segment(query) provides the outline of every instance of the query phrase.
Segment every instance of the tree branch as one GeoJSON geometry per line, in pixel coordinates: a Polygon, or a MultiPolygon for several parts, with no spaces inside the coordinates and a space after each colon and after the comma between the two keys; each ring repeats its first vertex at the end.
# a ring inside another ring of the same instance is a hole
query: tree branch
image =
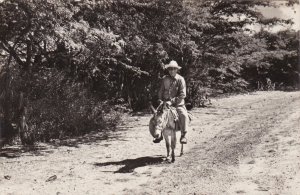
{"type": "Polygon", "coordinates": [[[13,47],[12,47],[4,40],[0,40],[0,44],[1,42],[0,46],[12,56],[20,66],[24,66],[24,62],[21,60],[16,52],[13,47]]]}

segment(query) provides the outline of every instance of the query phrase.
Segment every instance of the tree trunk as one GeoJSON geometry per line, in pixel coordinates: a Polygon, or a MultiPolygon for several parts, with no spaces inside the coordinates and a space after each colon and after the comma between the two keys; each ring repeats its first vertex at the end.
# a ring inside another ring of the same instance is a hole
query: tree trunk
{"type": "Polygon", "coordinates": [[[22,92],[21,92],[19,100],[18,117],[18,126],[19,130],[20,138],[22,145],[31,145],[35,142],[34,141],[29,134],[27,122],[26,124],[26,116],[27,110],[26,105],[26,101],[24,97],[24,93],[22,92]]]}

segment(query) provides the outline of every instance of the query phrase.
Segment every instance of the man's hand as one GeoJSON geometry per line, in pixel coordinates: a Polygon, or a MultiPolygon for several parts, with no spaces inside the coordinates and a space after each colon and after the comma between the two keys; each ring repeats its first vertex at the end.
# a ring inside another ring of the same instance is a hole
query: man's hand
{"type": "Polygon", "coordinates": [[[170,107],[172,105],[171,101],[167,101],[166,104],[167,107],[170,107]]]}
{"type": "Polygon", "coordinates": [[[176,102],[177,98],[175,97],[171,99],[172,104],[176,104],[176,102]]]}

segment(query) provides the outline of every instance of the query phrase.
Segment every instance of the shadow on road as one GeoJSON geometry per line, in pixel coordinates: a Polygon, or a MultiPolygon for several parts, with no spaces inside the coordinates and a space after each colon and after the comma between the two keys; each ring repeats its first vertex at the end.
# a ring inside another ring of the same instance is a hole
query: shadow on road
{"type": "Polygon", "coordinates": [[[31,155],[34,156],[41,156],[45,154],[46,153],[50,153],[48,149],[46,147],[42,146],[23,146],[17,145],[19,146],[8,147],[0,149],[0,157],[11,158],[17,158],[21,156],[22,154],[27,153],[27,156],[31,155]]]}
{"type": "Polygon", "coordinates": [[[125,165],[113,173],[130,173],[134,171],[134,169],[138,168],[139,167],[144,167],[144,166],[160,164],[164,162],[165,162],[165,157],[161,156],[145,156],[147,157],[142,157],[134,159],[126,159],[126,160],[111,162],[97,163],[93,164],[100,167],[114,165],[125,165]]]}
{"type": "MultiPolygon", "coordinates": [[[[54,140],[49,143],[51,145],[57,147],[63,146],[79,148],[79,146],[83,144],[87,145],[91,145],[97,143],[99,143],[103,141],[112,140],[117,140],[121,142],[122,141],[128,141],[124,139],[123,139],[122,135],[118,135],[113,132],[108,131],[106,132],[92,132],[82,136],[72,137],[74,138],[58,139],[54,140]]],[[[128,129],[123,130],[124,131],[128,129]]]]}

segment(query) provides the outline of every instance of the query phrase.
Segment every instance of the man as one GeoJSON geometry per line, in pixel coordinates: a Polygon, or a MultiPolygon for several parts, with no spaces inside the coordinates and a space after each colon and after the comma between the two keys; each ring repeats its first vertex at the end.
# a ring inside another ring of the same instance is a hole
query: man
{"type": "MultiPolygon", "coordinates": [[[[166,101],[166,103],[175,107],[178,113],[179,119],[179,125],[181,132],[181,136],[180,141],[182,144],[186,144],[187,140],[185,136],[187,132],[188,125],[189,119],[184,99],[186,96],[186,86],[184,78],[178,74],[177,73],[181,68],[182,67],[178,66],[177,62],[172,60],[170,63],[165,66],[169,74],[169,75],[164,76],[158,94],[159,102],[166,101]]],[[[155,143],[159,143],[162,139],[162,137],[158,138],[153,141],[155,143]]]]}

